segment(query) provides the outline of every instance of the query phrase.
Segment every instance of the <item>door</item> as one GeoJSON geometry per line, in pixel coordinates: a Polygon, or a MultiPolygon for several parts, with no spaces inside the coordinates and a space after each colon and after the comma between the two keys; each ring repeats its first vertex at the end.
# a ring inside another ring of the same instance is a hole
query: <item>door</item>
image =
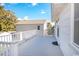
{"type": "Polygon", "coordinates": [[[40,30],[40,26],[37,26],[37,30],[40,30]]]}

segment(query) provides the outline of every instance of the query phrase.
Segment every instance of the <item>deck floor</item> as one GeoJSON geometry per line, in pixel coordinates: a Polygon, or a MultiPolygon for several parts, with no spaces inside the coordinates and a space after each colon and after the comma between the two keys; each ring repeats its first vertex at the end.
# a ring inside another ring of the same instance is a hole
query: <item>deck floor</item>
{"type": "Polygon", "coordinates": [[[18,55],[19,53],[19,56],[63,56],[63,55],[59,46],[56,46],[51,43],[57,40],[55,38],[54,36],[39,36],[32,38],[32,39],[25,42],[21,45],[20,44],[18,51],[19,51],[18,55]]]}

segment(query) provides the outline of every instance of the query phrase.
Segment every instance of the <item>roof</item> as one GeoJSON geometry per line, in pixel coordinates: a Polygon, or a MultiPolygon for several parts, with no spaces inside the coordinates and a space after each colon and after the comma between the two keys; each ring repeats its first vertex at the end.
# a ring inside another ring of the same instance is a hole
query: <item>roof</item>
{"type": "Polygon", "coordinates": [[[44,24],[45,22],[45,20],[18,20],[16,24],[44,24]]]}

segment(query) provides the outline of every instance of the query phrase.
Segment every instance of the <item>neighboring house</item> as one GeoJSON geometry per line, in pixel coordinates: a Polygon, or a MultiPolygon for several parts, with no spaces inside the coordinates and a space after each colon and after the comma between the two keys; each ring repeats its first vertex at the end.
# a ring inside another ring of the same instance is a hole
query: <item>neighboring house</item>
{"type": "Polygon", "coordinates": [[[55,36],[62,51],[64,55],[79,55],[79,4],[78,3],[74,4],[68,3],[70,4],[62,3],[64,4],[60,3],[56,3],[58,4],[52,4],[53,8],[53,16],[52,14],[53,18],[52,20],[56,22],[56,23],[55,27],[56,25],[55,30],[55,36]]]}
{"type": "Polygon", "coordinates": [[[44,26],[45,20],[18,20],[16,24],[16,31],[22,31],[35,30],[39,30],[41,34],[42,33],[43,35],[44,30],[44,26]]]}

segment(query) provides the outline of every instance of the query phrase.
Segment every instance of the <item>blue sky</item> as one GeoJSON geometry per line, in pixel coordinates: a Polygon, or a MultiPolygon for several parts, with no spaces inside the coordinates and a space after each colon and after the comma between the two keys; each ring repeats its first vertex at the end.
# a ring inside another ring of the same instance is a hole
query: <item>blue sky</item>
{"type": "Polygon", "coordinates": [[[34,3],[6,3],[4,6],[5,9],[13,11],[19,20],[25,19],[28,20],[26,19],[33,20],[42,19],[51,20],[51,4],[49,3],[36,3],[38,4],[34,3]]]}

